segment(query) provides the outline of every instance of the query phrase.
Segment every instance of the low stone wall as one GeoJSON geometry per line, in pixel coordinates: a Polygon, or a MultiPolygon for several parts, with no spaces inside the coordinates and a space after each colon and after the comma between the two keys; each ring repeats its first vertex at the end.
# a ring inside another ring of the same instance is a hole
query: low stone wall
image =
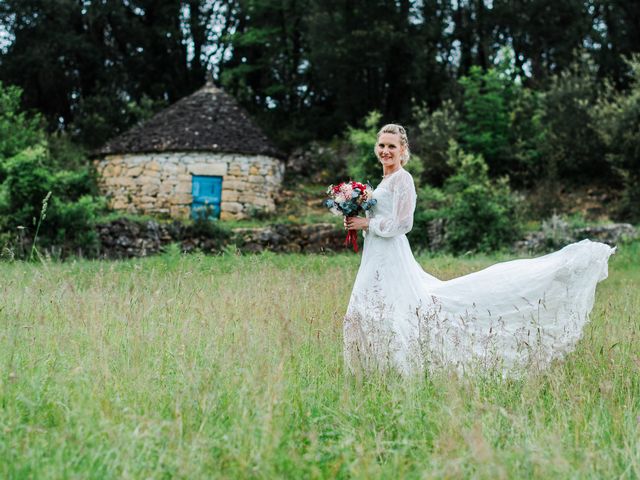
{"type": "MultiPolygon", "coordinates": [[[[234,228],[227,239],[215,238],[179,221],[168,223],[160,223],[155,221],[139,222],[126,219],[119,219],[114,221],[97,226],[100,243],[99,258],[117,259],[148,256],[162,252],[171,243],[179,243],[181,251],[188,252],[198,250],[208,253],[218,253],[224,250],[227,245],[235,245],[241,252],[250,253],[269,251],[284,253],[315,253],[344,251],[345,231],[333,224],[325,223],[306,225],[291,225],[279,224],[256,228],[234,228]]],[[[514,250],[529,253],[541,253],[560,248],[570,243],[587,238],[604,242],[613,246],[628,240],[640,238],[638,231],[631,224],[612,224],[600,226],[579,228],[566,228],[561,235],[556,231],[553,237],[545,230],[528,234],[525,238],[514,245],[514,250]]],[[[436,224],[433,228],[441,234],[442,225],[436,224]]],[[[429,247],[435,247],[438,242],[434,242],[429,247]]]]}
{"type": "Polygon", "coordinates": [[[155,221],[137,222],[126,219],[120,219],[97,226],[100,244],[98,257],[108,259],[120,259],[147,256],[162,252],[165,247],[171,243],[178,243],[182,251],[188,252],[198,250],[208,253],[217,253],[223,250],[226,245],[235,245],[241,252],[254,253],[265,251],[288,253],[314,253],[340,251],[346,249],[343,244],[345,235],[344,231],[332,224],[296,225],[276,225],[260,228],[241,228],[232,230],[229,238],[224,240],[199,233],[194,227],[185,225],[177,220],[171,223],[160,223],[155,221]]]}
{"type": "Polygon", "coordinates": [[[140,214],[162,214],[175,218],[188,218],[192,199],[192,175],[222,176],[221,219],[245,218],[252,208],[275,211],[275,197],[279,190],[284,174],[284,165],[281,160],[263,155],[249,156],[245,155],[190,152],[109,155],[96,161],[100,188],[109,201],[110,207],[117,210],[140,214]]]}
{"type": "Polygon", "coordinates": [[[338,251],[344,250],[345,231],[332,224],[321,223],[310,225],[285,225],[281,224],[260,228],[250,228],[234,229],[234,241],[241,251],[254,253],[266,250],[285,253],[316,253],[338,251]]]}
{"type": "Polygon", "coordinates": [[[548,251],[554,249],[560,248],[571,243],[587,239],[603,242],[611,246],[615,246],[622,242],[636,239],[640,237],[639,233],[631,224],[623,223],[617,223],[599,226],[579,227],[572,227],[561,221],[559,221],[554,224],[546,223],[541,231],[538,231],[527,234],[525,238],[514,245],[515,250],[531,252],[535,253],[548,251]]]}

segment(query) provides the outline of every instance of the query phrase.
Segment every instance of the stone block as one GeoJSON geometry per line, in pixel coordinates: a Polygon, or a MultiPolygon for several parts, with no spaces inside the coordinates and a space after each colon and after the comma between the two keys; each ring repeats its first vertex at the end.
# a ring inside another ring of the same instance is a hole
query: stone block
{"type": "Polygon", "coordinates": [[[241,195],[237,191],[231,190],[223,190],[222,192],[221,199],[223,202],[227,201],[231,202],[235,202],[241,199],[241,195]]]}
{"type": "Polygon", "coordinates": [[[234,213],[238,213],[242,212],[243,208],[243,205],[239,203],[235,202],[221,202],[221,211],[224,212],[234,213]]]}
{"type": "Polygon", "coordinates": [[[192,180],[192,176],[189,174],[179,174],[177,177],[177,181],[180,182],[191,182],[192,180]]]}
{"type": "Polygon", "coordinates": [[[143,170],[141,166],[136,166],[129,168],[127,171],[127,175],[131,177],[137,177],[141,174],[143,170]]]}
{"type": "Polygon", "coordinates": [[[176,194],[171,197],[170,198],[170,203],[173,205],[188,205],[192,203],[192,195],[190,194],[176,194]]]}
{"type": "Polygon", "coordinates": [[[160,185],[158,184],[151,183],[147,183],[147,184],[142,185],[141,192],[142,195],[154,196],[158,193],[160,185]]]}
{"type": "Polygon", "coordinates": [[[159,186],[161,182],[160,178],[144,175],[143,176],[137,177],[135,181],[137,185],[153,184],[159,186]]]}
{"type": "Polygon", "coordinates": [[[103,166],[97,171],[104,177],[110,177],[114,176],[114,166],[110,164],[108,164],[103,166]]]}
{"type": "Polygon", "coordinates": [[[227,163],[198,163],[196,164],[192,164],[187,167],[188,171],[193,175],[216,176],[223,176],[227,174],[227,163]]]}
{"type": "Polygon", "coordinates": [[[161,165],[155,160],[148,162],[145,166],[145,170],[154,171],[160,171],[161,169],[161,165]]]}
{"type": "Polygon", "coordinates": [[[118,177],[119,181],[118,180],[118,184],[122,187],[130,188],[135,186],[137,182],[133,179],[129,177],[118,177]]]}
{"type": "Polygon", "coordinates": [[[228,220],[241,219],[246,217],[245,215],[233,213],[231,212],[221,211],[220,215],[220,219],[224,221],[224,220],[228,220]]]}
{"type": "Polygon", "coordinates": [[[251,166],[249,169],[249,174],[252,175],[258,175],[260,174],[260,170],[258,166],[256,165],[251,165],[251,166]]]}
{"type": "Polygon", "coordinates": [[[175,193],[189,193],[189,195],[192,191],[192,182],[181,182],[176,185],[175,189],[175,193]]]}
{"type": "Polygon", "coordinates": [[[126,208],[127,207],[127,203],[123,200],[121,199],[117,199],[111,202],[111,208],[115,209],[116,210],[121,210],[126,208]]]}
{"type": "Polygon", "coordinates": [[[186,166],[182,165],[170,163],[168,163],[164,165],[162,170],[165,174],[170,175],[176,175],[187,172],[186,166]]]}
{"type": "Polygon", "coordinates": [[[255,197],[252,203],[257,206],[263,207],[267,207],[273,204],[273,200],[267,198],[261,197],[255,197]]]}
{"type": "Polygon", "coordinates": [[[124,155],[108,155],[105,157],[105,161],[110,163],[113,164],[119,164],[123,163],[124,159],[124,155]]]}
{"type": "Polygon", "coordinates": [[[158,194],[161,195],[166,195],[174,192],[176,184],[170,180],[168,179],[161,183],[158,190],[158,194]]]}
{"type": "Polygon", "coordinates": [[[127,154],[126,157],[125,162],[130,165],[137,165],[142,166],[148,162],[150,158],[151,157],[147,154],[127,154]]]}
{"type": "Polygon", "coordinates": [[[229,166],[227,174],[232,175],[241,176],[245,175],[245,173],[242,168],[238,165],[234,164],[229,166]]]}
{"type": "Polygon", "coordinates": [[[188,207],[173,205],[170,209],[170,213],[171,217],[176,218],[185,218],[189,217],[190,213],[190,208],[188,207]]]}
{"type": "Polygon", "coordinates": [[[236,180],[229,180],[223,179],[223,184],[222,182],[223,189],[242,191],[243,190],[247,187],[247,185],[244,181],[236,180]]]}

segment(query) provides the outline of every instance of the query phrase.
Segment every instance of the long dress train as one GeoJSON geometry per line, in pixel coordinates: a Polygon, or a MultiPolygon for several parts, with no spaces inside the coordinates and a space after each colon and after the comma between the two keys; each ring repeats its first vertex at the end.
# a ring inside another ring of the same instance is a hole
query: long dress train
{"type": "Polygon", "coordinates": [[[384,178],[373,194],[378,203],[369,213],[370,223],[365,238],[362,258],[344,320],[344,359],[350,371],[395,370],[408,374],[445,367],[463,371],[475,368],[499,370],[506,374],[519,372],[524,368],[544,368],[573,349],[580,338],[592,307],[597,283],[607,277],[608,258],[616,250],[602,243],[584,240],[544,256],[498,263],[480,271],[446,281],[442,281],[425,272],[414,258],[405,234],[412,229],[416,195],[412,177],[406,170],[401,169],[384,178]]]}

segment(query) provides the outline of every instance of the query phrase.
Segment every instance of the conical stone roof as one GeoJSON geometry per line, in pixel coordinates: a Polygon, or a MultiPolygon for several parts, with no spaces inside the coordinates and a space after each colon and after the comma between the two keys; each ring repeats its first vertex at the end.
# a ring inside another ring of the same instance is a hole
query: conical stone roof
{"type": "Polygon", "coordinates": [[[238,153],[252,155],[265,155],[280,158],[284,156],[280,153],[234,98],[209,82],[200,89],[158,113],[146,121],[109,141],[95,153],[99,155],[133,153],[192,151],[201,151],[225,153],[238,153]]]}

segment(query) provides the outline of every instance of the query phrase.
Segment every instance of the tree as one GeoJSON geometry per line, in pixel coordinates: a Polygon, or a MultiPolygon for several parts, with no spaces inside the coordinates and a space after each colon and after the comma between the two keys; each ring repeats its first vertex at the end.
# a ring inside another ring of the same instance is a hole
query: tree
{"type": "Polygon", "coordinates": [[[42,120],[38,114],[32,116],[21,110],[20,104],[22,92],[19,87],[12,86],[6,87],[0,81],[0,184],[4,181],[6,174],[6,164],[7,160],[26,148],[40,144],[44,142],[45,136],[42,130],[42,120]]]}
{"type": "Polygon", "coordinates": [[[483,73],[480,67],[475,66],[470,69],[469,75],[461,78],[460,83],[463,88],[463,117],[460,128],[461,132],[461,143],[467,151],[480,155],[486,160],[492,175],[502,175],[509,172],[511,156],[510,141],[510,118],[511,82],[495,69],[490,69],[483,73]]]}
{"type": "Polygon", "coordinates": [[[113,0],[98,1],[54,0],[6,0],[0,3],[0,22],[14,38],[0,59],[0,81],[20,86],[24,92],[24,105],[42,112],[52,130],[61,129],[74,133],[79,140],[93,147],[131,125],[148,113],[193,91],[204,83],[208,62],[207,43],[216,39],[209,21],[214,17],[221,21],[228,17],[220,13],[229,11],[226,1],[134,0],[124,2],[113,0]]]}
{"type": "Polygon", "coordinates": [[[597,108],[593,110],[592,115],[593,124],[601,139],[607,147],[607,159],[621,178],[624,186],[624,192],[619,214],[623,218],[637,222],[640,221],[640,55],[628,60],[629,69],[633,72],[633,79],[627,92],[616,92],[610,85],[606,96],[598,104],[597,108]]]}

